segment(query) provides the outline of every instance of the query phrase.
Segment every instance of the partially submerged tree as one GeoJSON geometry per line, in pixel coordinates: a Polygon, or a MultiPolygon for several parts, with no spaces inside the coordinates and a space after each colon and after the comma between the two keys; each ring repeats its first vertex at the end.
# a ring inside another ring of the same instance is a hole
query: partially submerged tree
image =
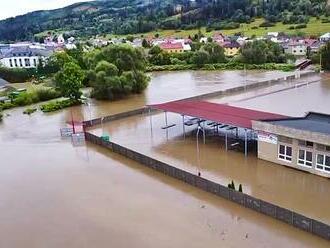
{"type": "Polygon", "coordinates": [[[322,57],[321,58],[322,69],[326,70],[330,70],[330,42],[329,42],[324,46],[322,47],[320,52],[322,57]]]}
{"type": "Polygon", "coordinates": [[[148,85],[149,78],[145,73],[145,59],[142,51],[126,45],[118,45],[107,47],[97,52],[93,52],[92,54],[87,54],[86,59],[86,63],[89,67],[88,77],[91,82],[90,83],[93,87],[92,96],[98,99],[111,100],[121,98],[129,94],[136,93],[141,93],[148,85]]]}
{"type": "Polygon", "coordinates": [[[80,99],[82,92],[81,94],[80,88],[82,87],[82,83],[84,79],[85,75],[83,71],[80,67],[80,66],[76,64],[73,62],[67,62],[69,63],[65,63],[63,67],[55,76],[56,87],[59,89],[63,96],[68,97],[71,99],[78,100],[80,99]]]}

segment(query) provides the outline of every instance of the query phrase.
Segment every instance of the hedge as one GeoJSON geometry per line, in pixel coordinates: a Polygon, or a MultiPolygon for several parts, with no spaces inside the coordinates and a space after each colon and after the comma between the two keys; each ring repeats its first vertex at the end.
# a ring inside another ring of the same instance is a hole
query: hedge
{"type": "Polygon", "coordinates": [[[36,70],[34,69],[32,69],[8,68],[0,66],[0,78],[2,78],[7,81],[11,83],[20,83],[25,82],[32,79],[35,74],[36,74],[36,70]]]}
{"type": "Polygon", "coordinates": [[[195,65],[191,64],[181,65],[174,65],[152,66],[148,66],[146,70],[150,72],[155,71],[170,71],[191,70],[243,70],[245,66],[246,70],[272,70],[291,71],[295,69],[295,66],[292,64],[283,64],[269,63],[257,65],[255,64],[247,64],[239,63],[219,63],[217,64],[205,64],[203,67],[199,68],[195,65]]]}

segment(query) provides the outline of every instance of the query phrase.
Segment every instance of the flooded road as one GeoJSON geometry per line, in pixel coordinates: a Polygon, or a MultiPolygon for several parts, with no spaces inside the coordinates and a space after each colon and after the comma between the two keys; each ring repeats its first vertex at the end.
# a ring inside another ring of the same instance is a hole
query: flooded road
{"type": "MultiPolygon", "coordinates": [[[[73,147],[70,141],[59,138],[59,130],[71,119],[71,110],[75,120],[87,119],[119,112],[142,106],[153,101],[146,96],[133,96],[128,100],[124,100],[112,103],[93,102],[92,107],[80,106],[47,115],[38,112],[30,116],[22,115],[22,109],[11,110],[0,127],[0,152],[1,156],[0,185],[0,247],[20,248],[97,247],[209,247],[272,247],[276,246],[305,247],[328,247],[328,242],[312,235],[196,189],[143,167],[138,164],[95,146],[73,147]]],[[[163,99],[170,100],[181,97],[181,93],[176,95],[176,84],[182,84],[182,77],[178,74],[171,90],[166,91],[163,99]]],[[[131,129],[138,123],[130,122],[131,129]]],[[[173,152],[174,157],[178,156],[178,152],[173,152]]]]}

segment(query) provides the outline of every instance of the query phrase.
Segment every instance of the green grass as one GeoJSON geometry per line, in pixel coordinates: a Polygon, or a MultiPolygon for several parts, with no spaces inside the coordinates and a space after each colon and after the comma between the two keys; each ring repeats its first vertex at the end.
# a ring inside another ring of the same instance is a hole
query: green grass
{"type": "MultiPolygon", "coordinates": [[[[249,24],[241,24],[240,28],[229,30],[214,31],[206,33],[206,27],[201,28],[202,33],[208,36],[212,36],[216,32],[221,32],[227,35],[232,35],[236,33],[242,32],[246,36],[250,36],[254,35],[259,36],[263,36],[270,32],[284,32],[290,34],[294,34],[298,32],[302,32],[308,36],[312,35],[319,36],[327,32],[330,32],[330,23],[322,23],[321,19],[318,20],[314,17],[312,17],[307,25],[307,27],[302,29],[291,30],[288,28],[297,24],[284,24],[279,22],[273,27],[264,28],[258,26],[265,21],[261,17],[249,24]],[[259,27],[256,29],[251,29],[254,27],[259,27]]],[[[194,34],[198,33],[198,29],[194,29],[190,30],[159,30],[151,32],[140,34],[135,34],[134,36],[138,37],[142,35],[145,37],[153,37],[157,33],[162,37],[168,37],[185,38],[189,36],[189,35],[193,36],[194,34]]],[[[127,35],[107,35],[107,38],[118,37],[124,37],[127,35]]]]}

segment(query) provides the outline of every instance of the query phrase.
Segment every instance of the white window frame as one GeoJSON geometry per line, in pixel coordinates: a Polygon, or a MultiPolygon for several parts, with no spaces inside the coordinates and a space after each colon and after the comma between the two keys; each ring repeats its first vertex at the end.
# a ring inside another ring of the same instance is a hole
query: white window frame
{"type": "Polygon", "coordinates": [[[330,159],[330,154],[326,154],[318,153],[316,155],[316,170],[327,173],[330,173],[330,164],[329,166],[325,164],[326,160],[326,157],[329,157],[330,159]],[[318,156],[323,156],[323,164],[318,163],[318,156]],[[325,167],[329,168],[329,170],[325,170],[325,167]],[[318,166],[324,167],[322,168],[318,168],[318,166]]]}
{"type": "Polygon", "coordinates": [[[311,150],[300,148],[298,148],[297,157],[297,164],[300,166],[308,168],[313,168],[313,155],[313,151],[311,150]],[[306,160],[307,156],[306,157],[307,152],[308,152],[312,153],[312,160],[310,161],[306,160]],[[300,160],[299,155],[300,151],[304,151],[304,159],[301,159],[300,160]],[[307,163],[311,163],[311,165],[307,165],[307,163]],[[303,162],[304,163],[299,162],[302,160],[303,162]]]}
{"type": "Polygon", "coordinates": [[[292,163],[292,159],[293,147],[286,144],[279,144],[278,147],[278,159],[282,161],[289,162],[287,163],[292,163]],[[280,147],[283,146],[284,146],[284,154],[281,154],[280,151],[280,147]],[[291,148],[291,156],[287,155],[287,149],[290,148],[291,148]],[[281,156],[285,157],[283,158],[279,157],[281,156]]]}

